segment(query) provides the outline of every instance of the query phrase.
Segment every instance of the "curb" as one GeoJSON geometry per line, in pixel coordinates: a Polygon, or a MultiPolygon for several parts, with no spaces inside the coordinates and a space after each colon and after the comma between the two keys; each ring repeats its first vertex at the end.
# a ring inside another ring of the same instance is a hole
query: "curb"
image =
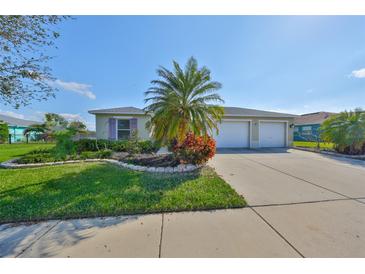
{"type": "Polygon", "coordinates": [[[365,155],[347,155],[334,152],[322,150],[313,149],[301,147],[292,147],[290,148],[294,149],[311,152],[327,155],[344,158],[354,159],[361,160],[365,160],[365,155]]]}

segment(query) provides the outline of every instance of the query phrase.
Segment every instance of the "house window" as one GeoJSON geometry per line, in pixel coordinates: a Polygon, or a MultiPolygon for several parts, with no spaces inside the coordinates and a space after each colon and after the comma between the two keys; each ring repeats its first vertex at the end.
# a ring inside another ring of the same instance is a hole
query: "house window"
{"type": "Polygon", "coordinates": [[[130,126],[130,120],[126,119],[118,119],[117,122],[117,139],[120,140],[126,140],[130,138],[130,131],[131,133],[130,126]]]}

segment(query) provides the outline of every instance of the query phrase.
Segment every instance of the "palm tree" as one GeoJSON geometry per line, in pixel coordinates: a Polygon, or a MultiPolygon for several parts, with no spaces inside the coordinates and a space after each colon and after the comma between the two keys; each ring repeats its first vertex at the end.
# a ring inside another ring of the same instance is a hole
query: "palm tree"
{"type": "Polygon", "coordinates": [[[45,137],[45,133],[47,133],[49,129],[45,123],[41,124],[35,124],[31,125],[28,127],[23,131],[23,135],[26,136],[31,133],[33,133],[37,136],[37,140],[40,136],[43,136],[42,139],[46,139],[45,137]]]}
{"type": "Polygon", "coordinates": [[[30,133],[41,134],[45,133],[48,129],[46,125],[44,124],[33,124],[26,128],[23,132],[24,135],[26,135],[30,133]]]}
{"type": "Polygon", "coordinates": [[[324,122],[321,127],[321,137],[324,141],[329,142],[334,142],[336,149],[340,152],[347,152],[351,154],[356,154],[361,153],[362,148],[365,143],[365,113],[362,109],[358,108],[353,111],[344,111],[337,115],[331,117],[324,122]]]}
{"type": "Polygon", "coordinates": [[[223,108],[215,103],[224,103],[219,95],[214,92],[221,88],[221,84],[211,80],[210,70],[206,67],[198,68],[197,60],[191,57],[183,70],[177,62],[173,61],[174,70],[171,71],[161,66],[157,71],[159,79],[151,81],[152,86],[145,94],[146,97],[145,102],[150,104],[143,110],[151,117],[147,125],[156,140],[166,143],[174,139],[183,140],[188,132],[203,136],[212,134],[214,130],[218,132],[217,122],[220,122],[223,115],[223,108]]]}

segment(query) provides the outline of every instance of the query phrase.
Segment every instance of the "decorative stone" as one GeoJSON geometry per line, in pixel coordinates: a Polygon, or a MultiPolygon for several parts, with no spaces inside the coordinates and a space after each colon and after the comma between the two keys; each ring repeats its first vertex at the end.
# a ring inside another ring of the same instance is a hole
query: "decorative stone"
{"type": "Polygon", "coordinates": [[[165,170],[165,168],[163,167],[157,167],[156,170],[156,172],[164,172],[165,170]]]}
{"type": "Polygon", "coordinates": [[[184,164],[181,164],[177,166],[178,173],[179,172],[183,172],[187,169],[186,168],[184,164]]]}
{"type": "Polygon", "coordinates": [[[148,167],[146,171],[151,172],[156,172],[156,168],[154,167],[148,167]]]}
{"type": "Polygon", "coordinates": [[[174,170],[174,168],[172,167],[166,167],[165,170],[166,173],[172,173],[174,170]]]}
{"type": "Polygon", "coordinates": [[[185,171],[192,171],[196,169],[195,165],[189,164],[185,166],[185,171]]]}

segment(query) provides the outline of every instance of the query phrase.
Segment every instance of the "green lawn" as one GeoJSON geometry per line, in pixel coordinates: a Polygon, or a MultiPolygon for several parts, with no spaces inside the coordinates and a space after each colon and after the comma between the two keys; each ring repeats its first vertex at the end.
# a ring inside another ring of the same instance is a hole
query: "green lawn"
{"type": "MultiPolygon", "coordinates": [[[[293,146],[301,147],[312,148],[316,148],[317,146],[317,142],[298,141],[297,141],[294,141],[293,144],[293,146]]],[[[334,144],[332,143],[327,143],[321,142],[320,144],[320,148],[323,149],[328,149],[332,150],[334,146],[334,144]]]]}
{"type": "Polygon", "coordinates": [[[12,170],[0,169],[0,223],[15,221],[25,221],[51,219],[103,216],[113,215],[143,213],[171,211],[225,208],[246,206],[245,200],[239,195],[222,179],[211,169],[207,167],[201,171],[190,174],[155,174],[139,172],[124,169],[105,163],[83,163],[58,166],[12,170]]]}
{"type": "Polygon", "coordinates": [[[0,144],[0,162],[2,162],[13,158],[18,157],[30,152],[30,151],[38,149],[43,149],[50,148],[54,146],[54,144],[47,144],[37,143],[31,144],[0,144]]]}

